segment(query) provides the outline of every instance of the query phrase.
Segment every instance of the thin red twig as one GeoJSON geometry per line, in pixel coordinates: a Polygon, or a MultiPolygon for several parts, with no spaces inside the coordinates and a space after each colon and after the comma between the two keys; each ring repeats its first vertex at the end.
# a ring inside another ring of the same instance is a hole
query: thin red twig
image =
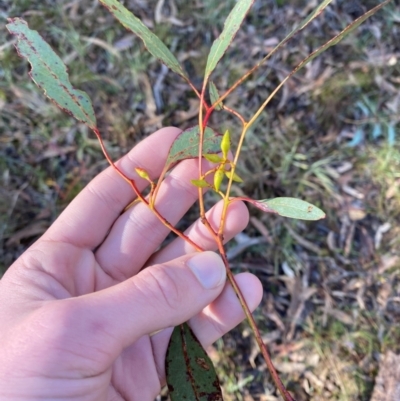
{"type": "MultiPolygon", "coordinates": [[[[110,157],[102,139],[99,131],[96,127],[93,130],[95,134],[99,141],[102,150],[105,157],[109,163],[115,170],[125,181],[129,183],[138,198],[145,204],[150,208],[150,205],[147,199],[142,195],[140,191],[137,187],[135,181],[124,174],[113,161],[110,157]]],[[[162,216],[155,207],[151,208],[151,209],[160,221],[168,228],[178,236],[187,242],[191,245],[198,251],[205,251],[183,233],[177,229],[162,216]]]]}

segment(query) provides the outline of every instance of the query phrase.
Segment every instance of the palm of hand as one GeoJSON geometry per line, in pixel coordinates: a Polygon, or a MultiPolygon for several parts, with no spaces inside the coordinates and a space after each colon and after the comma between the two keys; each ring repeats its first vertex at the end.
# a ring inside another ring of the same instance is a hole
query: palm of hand
{"type": "MultiPolygon", "coordinates": [[[[204,345],[210,344],[238,323],[244,316],[230,287],[221,285],[205,291],[188,270],[186,262],[193,249],[181,239],[176,239],[160,251],[156,251],[169,232],[143,204],[138,204],[122,214],[123,209],[133,198],[132,190],[112,169],[108,169],[89,184],[42,237],[11,267],[0,283],[0,361],[0,394],[4,400],[35,399],[118,400],[153,400],[165,380],[164,359],[172,327],[189,319],[193,330],[204,345]]],[[[161,188],[159,193],[158,210],[174,225],[195,200],[197,191],[189,182],[197,173],[197,162],[189,159],[175,168],[161,188]]],[[[123,171],[134,171],[135,166],[144,167],[156,178],[160,172],[170,145],[180,131],[170,128],[158,132],[144,141],[117,163],[123,171]],[[161,135],[163,146],[159,146],[161,135]]],[[[242,273],[236,278],[252,309],[258,304],[262,291],[256,277],[242,273]]],[[[237,202],[231,209],[224,237],[229,239],[247,224],[247,209],[237,202]]],[[[214,249],[215,245],[201,224],[197,222],[185,233],[204,249],[214,249]]],[[[221,205],[217,205],[208,215],[211,224],[218,225],[221,205]]],[[[208,254],[209,262],[214,263],[216,255],[208,254]]],[[[146,183],[138,182],[142,190],[146,183]]]]}

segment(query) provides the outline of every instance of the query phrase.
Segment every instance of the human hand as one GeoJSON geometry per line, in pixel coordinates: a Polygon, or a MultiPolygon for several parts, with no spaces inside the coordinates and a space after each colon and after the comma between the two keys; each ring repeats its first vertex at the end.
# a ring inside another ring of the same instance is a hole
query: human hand
{"type": "MultiPolygon", "coordinates": [[[[122,212],[135,197],[131,187],[110,167],[88,184],[43,236],[34,244],[9,268],[0,283],[0,399],[4,401],[35,400],[129,400],[152,401],[165,383],[164,358],[173,327],[187,321],[204,346],[209,345],[240,322],[244,315],[233,291],[225,282],[224,266],[219,256],[212,252],[196,253],[188,243],[178,237],[163,249],[157,250],[169,231],[142,202],[122,212]]],[[[197,189],[189,183],[197,174],[197,160],[186,160],[176,166],[161,186],[157,199],[157,209],[170,222],[175,225],[197,198],[197,189]]],[[[144,167],[153,179],[159,176],[170,146],[180,131],[175,128],[164,128],[143,141],[117,163],[120,169],[135,180],[141,191],[148,184],[134,174],[134,167],[144,167]]],[[[240,201],[230,205],[224,237],[228,240],[245,227],[248,221],[248,210],[240,201]]],[[[251,310],[261,301],[262,289],[259,280],[251,274],[243,273],[235,277],[251,310]]],[[[215,250],[215,244],[203,225],[198,220],[185,233],[204,249],[215,250]]],[[[214,228],[218,225],[222,206],[220,202],[207,215],[214,228]]]]}

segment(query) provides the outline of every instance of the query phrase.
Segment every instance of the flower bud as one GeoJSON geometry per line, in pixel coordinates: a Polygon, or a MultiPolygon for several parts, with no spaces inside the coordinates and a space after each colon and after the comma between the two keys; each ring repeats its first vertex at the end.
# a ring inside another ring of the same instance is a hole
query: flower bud
{"type": "Polygon", "coordinates": [[[150,181],[150,179],[149,175],[146,170],[145,170],[142,168],[135,168],[136,173],[142,178],[147,180],[150,181]]]}
{"type": "Polygon", "coordinates": [[[225,175],[224,170],[219,169],[215,172],[214,179],[214,187],[216,191],[219,191],[221,185],[224,177],[225,175]]]}
{"type": "Polygon", "coordinates": [[[228,153],[230,149],[230,135],[229,130],[226,130],[223,136],[221,143],[221,148],[223,155],[224,159],[227,159],[228,153]]]}

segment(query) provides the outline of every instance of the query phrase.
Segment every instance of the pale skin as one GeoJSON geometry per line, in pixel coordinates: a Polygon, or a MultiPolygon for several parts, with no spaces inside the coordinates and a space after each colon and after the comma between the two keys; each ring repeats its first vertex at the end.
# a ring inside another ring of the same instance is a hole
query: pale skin
{"type": "MultiPolygon", "coordinates": [[[[158,249],[169,231],[144,204],[136,204],[124,213],[124,209],[135,197],[130,186],[110,167],[94,179],[74,200],[42,237],[31,246],[9,269],[0,282],[0,397],[1,401],[38,400],[128,400],[153,401],[165,382],[164,360],[172,327],[187,321],[204,346],[208,346],[240,322],[245,317],[235,294],[227,283],[223,262],[215,252],[216,246],[203,224],[197,221],[185,233],[207,252],[199,253],[179,237],[160,250],[158,249]]],[[[197,178],[197,160],[186,160],[176,167],[166,179],[158,194],[157,208],[170,223],[175,225],[197,198],[197,189],[190,184],[190,179],[197,178]]],[[[148,184],[134,174],[134,167],[145,168],[154,180],[160,174],[170,146],[180,131],[172,127],[162,129],[143,141],[117,163],[121,170],[136,181],[141,191],[148,184]]],[[[230,206],[224,235],[228,241],[248,224],[248,209],[239,201],[230,206]]],[[[248,273],[241,273],[235,277],[252,311],[261,301],[262,289],[259,279],[248,273]]],[[[217,229],[222,208],[221,202],[207,214],[211,224],[217,229]]]]}

